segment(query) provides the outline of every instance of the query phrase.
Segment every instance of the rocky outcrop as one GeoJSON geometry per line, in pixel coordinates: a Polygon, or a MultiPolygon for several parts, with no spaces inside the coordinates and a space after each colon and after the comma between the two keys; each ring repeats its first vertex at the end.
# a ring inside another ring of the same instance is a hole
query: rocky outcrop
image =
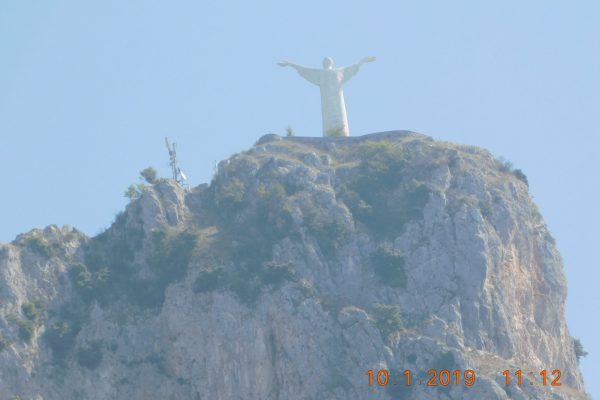
{"type": "Polygon", "coordinates": [[[564,315],[566,288],[561,258],[543,220],[530,197],[525,176],[509,169],[484,150],[435,141],[421,134],[399,131],[348,138],[313,138],[265,136],[251,149],[222,162],[212,182],[187,191],[167,180],[145,188],[107,231],[91,239],[69,227],[30,231],[0,249],[0,398],[32,399],[446,399],[587,399],[564,315]],[[441,370],[449,370],[450,384],[444,384],[441,370]],[[426,385],[435,369],[437,386],[426,385]],[[511,383],[506,385],[503,370],[511,371],[511,383]],[[517,384],[516,370],[523,370],[521,386],[517,384]],[[540,371],[545,370],[549,378],[544,387],[540,371]],[[473,370],[477,380],[470,384],[468,370],[473,370]],[[405,370],[411,370],[411,384],[407,386],[405,370]],[[369,380],[368,370],[374,370],[372,385],[369,380]]]}

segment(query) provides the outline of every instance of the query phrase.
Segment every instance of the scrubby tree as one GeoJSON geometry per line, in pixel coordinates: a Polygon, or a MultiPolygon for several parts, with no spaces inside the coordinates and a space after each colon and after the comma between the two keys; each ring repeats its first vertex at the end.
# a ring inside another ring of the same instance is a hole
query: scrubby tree
{"type": "Polygon", "coordinates": [[[295,136],[295,133],[293,129],[289,124],[288,127],[286,129],[286,135],[287,137],[291,137],[295,136]]]}
{"type": "Polygon", "coordinates": [[[102,346],[100,342],[95,342],[88,346],[79,349],[77,355],[78,363],[82,366],[91,370],[95,370],[101,363],[103,358],[102,350],[102,346]]]}
{"type": "Polygon", "coordinates": [[[385,338],[391,333],[400,330],[403,326],[400,308],[398,305],[384,304],[374,304],[372,311],[372,315],[375,321],[375,324],[385,338]]]}
{"type": "Polygon", "coordinates": [[[139,197],[139,193],[140,194],[136,186],[132,184],[125,190],[124,195],[131,200],[133,200],[139,197]]]}
{"type": "Polygon", "coordinates": [[[496,161],[498,162],[498,166],[499,170],[503,172],[510,173],[513,171],[514,167],[511,161],[508,160],[503,157],[498,157],[496,161]]]}
{"type": "Polygon", "coordinates": [[[577,358],[578,363],[579,362],[581,358],[587,356],[588,352],[585,351],[581,342],[579,338],[574,338],[573,342],[575,354],[577,358]]]}
{"type": "Polygon", "coordinates": [[[389,246],[382,245],[378,247],[371,257],[375,272],[382,283],[394,287],[406,287],[407,278],[405,271],[405,257],[398,251],[389,246]]]}
{"type": "Polygon", "coordinates": [[[157,171],[152,167],[147,167],[140,172],[140,176],[149,184],[155,184],[157,181],[157,171]]]}
{"type": "Polygon", "coordinates": [[[523,182],[529,187],[528,179],[521,169],[516,169],[512,172],[515,177],[523,182]]]}
{"type": "Polygon", "coordinates": [[[496,159],[498,165],[498,169],[502,172],[508,173],[512,173],[515,177],[525,183],[529,187],[528,179],[524,172],[520,169],[515,168],[513,164],[509,161],[503,158],[504,157],[500,157],[496,159]]]}

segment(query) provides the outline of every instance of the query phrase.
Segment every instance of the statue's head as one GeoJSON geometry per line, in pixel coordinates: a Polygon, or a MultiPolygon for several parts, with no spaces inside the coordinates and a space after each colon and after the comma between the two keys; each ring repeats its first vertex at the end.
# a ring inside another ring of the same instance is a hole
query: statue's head
{"type": "Polygon", "coordinates": [[[325,57],[323,60],[323,68],[326,69],[332,69],[333,67],[333,59],[329,57],[325,57]]]}

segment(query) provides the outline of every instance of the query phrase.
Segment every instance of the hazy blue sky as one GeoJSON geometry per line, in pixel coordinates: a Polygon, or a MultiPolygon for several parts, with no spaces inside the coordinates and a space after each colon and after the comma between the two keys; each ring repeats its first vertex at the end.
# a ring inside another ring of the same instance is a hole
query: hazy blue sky
{"type": "Polygon", "coordinates": [[[600,3],[596,1],[309,1],[296,2],[226,1],[63,1],[3,0],[0,4],[0,176],[3,194],[0,198],[0,241],[8,242],[21,232],[51,224],[70,224],[93,236],[105,227],[125,205],[124,190],[145,166],[154,165],[162,175],[168,176],[168,156],[162,140],[166,134],[180,145],[179,158],[193,185],[210,181],[214,162],[248,148],[261,135],[271,132],[283,134],[289,123],[299,135],[320,136],[321,127],[318,89],[275,63],[283,59],[318,67],[327,54],[339,65],[352,63],[369,54],[379,57],[376,63],[366,65],[345,89],[351,134],[358,135],[382,130],[409,129],[443,140],[481,146],[512,161],[528,175],[533,194],[563,254],[569,285],[567,315],[572,335],[580,337],[590,355],[582,361],[588,391],[600,399],[600,318],[600,274],[597,251],[600,222],[599,134],[600,120],[600,3]]]}

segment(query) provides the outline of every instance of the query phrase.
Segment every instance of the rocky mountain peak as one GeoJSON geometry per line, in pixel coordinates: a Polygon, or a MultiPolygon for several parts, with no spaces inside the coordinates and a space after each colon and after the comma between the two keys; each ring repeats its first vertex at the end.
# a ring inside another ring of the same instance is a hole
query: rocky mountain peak
{"type": "Polygon", "coordinates": [[[0,247],[0,398],[44,399],[434,399],[587,399],[564,314],[566,287],[561,258],[541,216],[528,193],[527,178],[482,149],[436,141],[418,133],[395,131],[362,136],[316,138],[264,136],[250,149],[221,162],[211,183],[185,190],[167,179],[146,187],[106,231],[92,239],[69,227],[31,231],[0,247]],[[425,385],[430,370],[460,371],[460,382],[434,387],[425,385]],[[397,383],[369,384],[367,371],[386,371],[397,383]],[[560,386],[542,385],[539,372],[561,370],[560,386]],[[523,370],[523,384],[505,384],[504,370],[523,370]],[[475,371],[477,383],[465,385],[465,370],[475,371]],[[404,371],[411,370],[415,383],[406,385],[404,371]]]}

